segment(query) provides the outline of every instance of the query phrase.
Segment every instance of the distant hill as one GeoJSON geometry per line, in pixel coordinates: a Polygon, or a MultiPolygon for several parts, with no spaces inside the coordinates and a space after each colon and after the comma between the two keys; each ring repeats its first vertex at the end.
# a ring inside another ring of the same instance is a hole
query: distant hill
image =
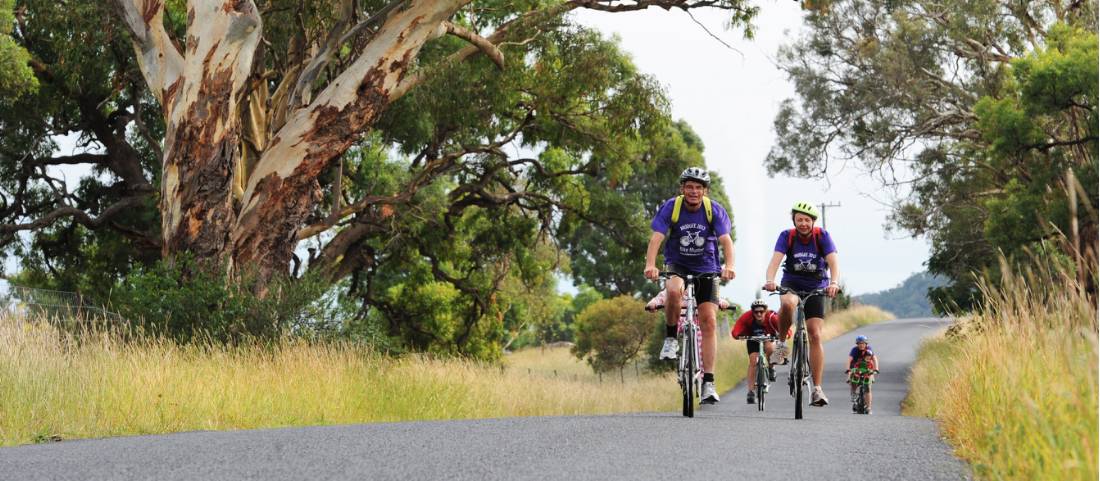
{"type": "Polygon", "coordinates": [[[929,317],[933,315],[927,296],[927,292],[930,287],[937,287],[948,283],[945,279],[925,272],[921,272],[912,275],[896,287],[883,291],[856,296],[852,299],[859,303],[877,306],[894,314],[899,318],[922,317],[929,317]]]}

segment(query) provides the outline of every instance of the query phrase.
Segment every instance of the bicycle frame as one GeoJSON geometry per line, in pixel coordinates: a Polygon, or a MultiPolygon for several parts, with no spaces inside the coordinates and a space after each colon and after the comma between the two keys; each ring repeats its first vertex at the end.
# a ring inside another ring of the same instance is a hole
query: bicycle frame
{"type": "Polygon", "coordinates": [[[870,389],[869,385],[872,381],[873,370],[864,368],[853,368],[850,373],[849,378],[849,382],[853,382],[857,383],[857,395],[855,403],[853,403],[853,411],[858,414],[864,414],[868,411],[868,407],[866,403],[866,395],[870,389]]]}
{"type": "Polygon", "coordinates": [[[765,411],[765,403],[764,398],[766,393],[765,388],[768,384],[768,364],[765,346],[765,342],[771,342],[776,340],[775,336],[769,335],[743,337],[747,341],[757,341],[760,345],[760,350],[757,357],[756,368],[754,371],[755,380],[746,380],[746,383],[751,382],[756,385],[755,389],[758,411],[765,411]]]}
{"type": "Polygon", "coordinates": [[[788,382],[792,395],[795,399],[795,419],[803,419],[803,404],[809,402],[804,392],[812,389],[812,378],[810,368],[808,350],[808,335],[806,331],[805,304],[808,299],[815,296],[825,295],[824,289],[817,289],[805,292],[797,291],[784,287],[779,287],[772,295],[794,294],[799,298],[795,315],[795,332],[792,341],[792,365],[788,377],[788,382]]]}
{"type": "Polygon", "coordinates": [[[701,335],[696,316],[693,275],[683,276],[685,286],[682,301],[685,310],[685,314],[681,319],[680,325],[678,330],[681,335],[681,353],[679,365],[679,378],[684,390],[683,413],[685,417],[694,417],[694,402],[698,399],[701,388],[701,381],[702,371],[700,363],[701,335]]]}
{"type": "Polygon", "coordinates": [[[695,403],[700,396],[703,375],[701,363],[702,335],[697,318],[697,306],[695,298],[695,280],[700,277],[691,275],[682,275],[670,272],[662,272],[661,277],[666,279],[671,276],[677,276],[684,280],[684,291],[681,303],[683,313],[678,322],[679,341],[681,346],[677,374],[677,378],[682,390],[683,398],[683,407],[682,412],[685,417],[694,417],[695,403]]]}

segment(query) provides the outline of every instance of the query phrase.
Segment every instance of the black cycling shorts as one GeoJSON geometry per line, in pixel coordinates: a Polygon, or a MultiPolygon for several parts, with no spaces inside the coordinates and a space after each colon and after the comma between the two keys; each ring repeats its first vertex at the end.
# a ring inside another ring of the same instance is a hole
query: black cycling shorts
{"type": "Polygon", "coordinates": [[[746,344],[747,352],[748,354],[759,353],[761,347],[760,345],[760,341],[747,340],[745,344],[746,344]]]}
{"type": "MultiPolygon", "coordinates": [[[[806,300],[804,308],[805,316],[806,319],[815,318],[825,318],[825,314],[826,302],[828,298],[824,295],[814,296],[806,300]]],[[[794,288],[785,284],[784,284],[783,287],[794,288]]]]}
{"type": "MultiPolygon", "coordinates": [[[[707,280],[694,279],[695,287],[695,297],[697,304],[701,304],[705,302],[709,302],[717,304],[719,300],[719,289],[720,277],[716,275],[713,279],[707,280]]],[[[682,276],[690,275],[697,276],[704,273],[695,272],[674,264],[669,264],[665,266],[665,271],[672,272],[682,276]]]]}

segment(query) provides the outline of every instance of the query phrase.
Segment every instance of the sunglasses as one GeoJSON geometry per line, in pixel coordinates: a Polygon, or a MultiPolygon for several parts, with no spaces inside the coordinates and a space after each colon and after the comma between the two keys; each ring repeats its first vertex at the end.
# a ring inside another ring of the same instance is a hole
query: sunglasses
{"type": "Polygon", "coordinates": [[[764,310],[753,310],[753,313],[756,314],[761,314],[767,312],[764,310]]]}

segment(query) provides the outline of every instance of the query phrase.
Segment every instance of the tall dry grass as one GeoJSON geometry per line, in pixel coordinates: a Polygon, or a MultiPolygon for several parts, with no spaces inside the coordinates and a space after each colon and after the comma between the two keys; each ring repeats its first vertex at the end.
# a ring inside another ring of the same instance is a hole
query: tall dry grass
{"type": "Polygon", "coordinates": [[[658,379],[632,384],[575,382],[565,379],[532,379],[527,373],[460,359],[436,359],[420,356],[390,358],[352,344],[287,341],[275,346],[253,345],[234,347],[211,344],[180,345],[160,339],[123,342],[118,335],[100,332],[77,336],[61,333],[45,322],[4,316],[0,318],[0,445],[11,445],[63,439],[202,430],[217,430],[409,420],[604,413],[671,409],[675,397],[654,395],[662,389],[675,388],[675,382],[658,379]]]}
{"type": "MultiPolygon", "coordinates": [[[[234,347],[213,343],[178,344],[165,339],[123,335],[105,328],[83,332],[61,331],[44,320],[0,315],[0,446],[53,440],[203,430],[222,430],[389,421],[547,415],[567,415],[678,410],[680,393],[672,374],[653,375],[628,368],[626,382],[620,382],[617,375],[605,375],[601,383],[586,365],[568,355],[567,347],[542,351],[538,348],[510,355],[504,367],[460,359],[436,359],[425,356],[389,357],[351,343],[314,343],[290,340],[275,344],[248,344],[234,347]]],[[[718,388],[727,390],[743,378],[746,363],[743,344],[726,338],[719,345],[718,388]]]]}
{"type": "MultiPolygon", "coordinates": [[[[969,461],[980,479],[1013,480],[1074,480],[1093,481],[1098,479],[1097,458],[1098,426],[1097,422],[1098,336],[1097,312],[1073,277],[1043,266],[1004,276],[1000,288],[984,285],[985,311],[959,322],[944,335],[924,343],[911,375],[911,391],[903,406],[906,414],[934,417],[959,456],[969,461]]],[[[1012,272],[1005,263],[1002,272],[1012,272]]]]}

